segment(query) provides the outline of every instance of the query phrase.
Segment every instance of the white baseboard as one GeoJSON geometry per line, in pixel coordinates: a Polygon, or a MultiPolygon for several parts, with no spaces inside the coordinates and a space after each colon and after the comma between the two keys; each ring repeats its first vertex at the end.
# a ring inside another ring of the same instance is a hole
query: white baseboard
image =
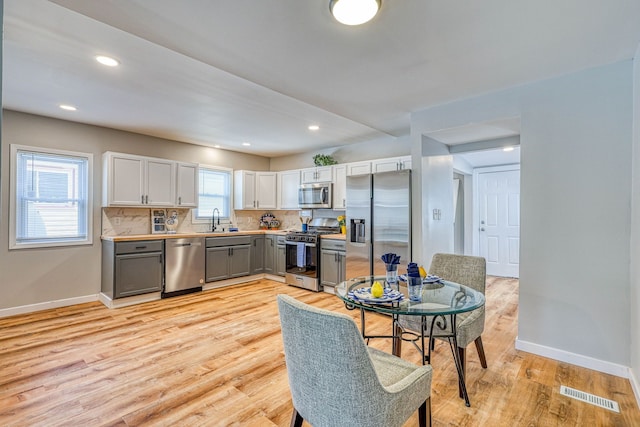
{"type": "Polygon", "coordinates": [[[93,295],[89,295],[40,303],[21,306],[4,309],[0,309],[0,317],[6,317],[10,316],[30,313],[49,309],[69,306],[79,304],[97,301],[99,300],[98,294],[93,295]]]}
{"type": "Polygon", "coordinates": [[[608,362],[582,355],[525,341],[520,340],[516,338],[515,347],[517,349],[559,361],[590,369],[604,373],[630,379],[631,375],[629,367],[610,362],[608,362]]]}
{"type": "Polygon", "coordinates": [[[162,293],[158,292],[151,293],[121,298],[113,300],[108,296],[103,293],[99,293],[99,300],[107,307],[111,309],[124,307],[152,301],[161,300],[161,294],[162,293]]]}
{"type": "Polygon", "coordinates": [[[633,369],[629,368],[629,379],[636,398],[637,403],[640,408],[640,384],[637,378],[633,369]]]}

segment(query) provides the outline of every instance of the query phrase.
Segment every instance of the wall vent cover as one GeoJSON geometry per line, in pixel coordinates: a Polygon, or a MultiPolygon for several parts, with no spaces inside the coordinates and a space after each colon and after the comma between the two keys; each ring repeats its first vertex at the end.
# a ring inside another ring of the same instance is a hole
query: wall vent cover
{"type": "Polygon", "coordinates": [[[600,407],[619,413],[619,407],[618,403],[612,400],[607,399],[588,393],[565,386],[560,386],[560,394],[566,396],[600,407]]]}

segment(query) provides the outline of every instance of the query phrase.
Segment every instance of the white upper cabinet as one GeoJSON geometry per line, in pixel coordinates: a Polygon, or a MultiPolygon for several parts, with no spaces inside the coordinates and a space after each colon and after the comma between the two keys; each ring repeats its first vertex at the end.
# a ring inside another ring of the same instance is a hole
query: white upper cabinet
{"type": "Polygon", "coordinates": [[[256,209],[277,209],[277,172],[256,172],[256,209]]]}
{"type": "Polygon", "coordinates": [[[340,210],[346,208],[346,181],[348,165],[342,164],[338,165],[333,165],[333,191],[332,195],[333,201],[333,209],[340,210]]]}
{"type": "Polygon", "coordinates": [[[147,191],[145,197],[145,204],[151,206],[174,206],[175,202],[175,185],[176,181],[175,174],[175,162],[162,159],[154,159],[150,158],[146,160],[146,171],[147,191]]]}
{"type": "Polygon", "coordinates": [[[366,174],[370,174],[372,170],[370,161],[363,161],[361,162],[356,162],[347,164],[347,173],[346,171],[347,176],[361,175],[366,174]]]}
{"type": "Polygon", "coordinates": [[[278,183],[277,187],[278,203],[278,209],[285,210],[295,210],[299,209],[298,204],[298,192],[300,184],[300,170],[292,170],[286,171],[278,172],[278,183]]]}
{"type": "Polygon", "coordinates": [[[332,166],[324,166],[322,167],[317,167],[305,169],[301,170],[301,183],[332,182],[333,177],[332,174],[332,166]]]}
{"type": "Polygon", "coordinates": [[[374,160],[371,162],[372,166],[372,173],[376,173],[383,172],[400,170],[407,169],[411,169],[411,156],[405,156],[403,157],[399,157],[383,159],[374,160]]]}
{"type": "Polygon", "coordinates": [[[174,206],[175,200],[175,162],[167,160],[110,152],[105,152],[103,156],[103,206],[174,206]]]}
{"type": "Polygon", "coordinates": [[[234,172],[234,209],[242,210],[247,209],[255,209],[255,172],[242,170],[234,172]]]}
{"type": "Polygon", "coordinates": [[[177,162],[177,182],[176,205],[179,207],[187,207],[192,208],[198,206],[198,187],[199,169],[198,164],[177,162]]]}
{"type": "Polygon", "coordinates": [[[240,170],[234,172],[234,209],[240,210],[253,209],[276,209],[277,205],[276,191],[277,183],[277,172],[259,172],[240,170]]]}

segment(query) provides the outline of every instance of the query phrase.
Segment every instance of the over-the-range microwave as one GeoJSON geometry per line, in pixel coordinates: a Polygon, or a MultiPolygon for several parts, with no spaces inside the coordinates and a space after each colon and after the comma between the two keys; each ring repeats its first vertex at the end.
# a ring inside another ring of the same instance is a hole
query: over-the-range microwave
{"type": "Polygon", "coordinates": [[[300,185],[298,192],[298,204],[300,208],[331,208],[332,192],[332,183],[328,182],[320,183],[304,184],[300,185]]]}

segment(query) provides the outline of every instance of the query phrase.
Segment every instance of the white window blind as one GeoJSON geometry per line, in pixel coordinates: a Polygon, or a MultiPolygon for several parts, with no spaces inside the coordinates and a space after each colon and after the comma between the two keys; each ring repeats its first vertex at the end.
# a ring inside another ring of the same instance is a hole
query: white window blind
{"type": "Polygon", "coordinates": [[[89,203],[90,156],[79,153],[68,153],[55,150],[35,149],[28,147],[12,147],[12,159],[14,163],[15,195],[12,199],[15,214],[13,247],[55,246],[61,244],[74,244],[90,242],[90,219],[91,207],[89,203]]]}
{"type": "Polygon", "coordinates": [[[230,218],[231,194],[231,170],[216,169],[200,166],[199,171],[199,203],[197,209],[195,209],[196,220],[211,220],[214,208],[218,208],[221,219],[226,219],[230,218]]]}

